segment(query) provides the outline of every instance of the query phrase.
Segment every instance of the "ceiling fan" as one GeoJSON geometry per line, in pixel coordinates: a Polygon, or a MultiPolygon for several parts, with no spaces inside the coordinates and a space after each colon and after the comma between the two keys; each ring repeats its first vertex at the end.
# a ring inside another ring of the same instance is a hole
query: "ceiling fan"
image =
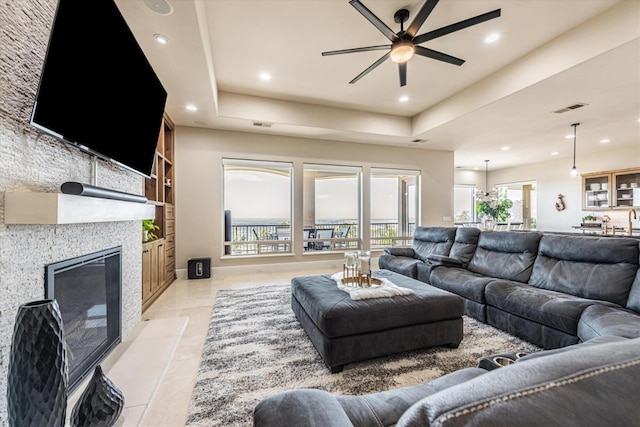
{"type": "Polygon", "coordinates": [[[358,0],[351,0],[348,2],[385,36],[390,40],[392,44],[379,45],[332,51],[322,52],[323,56],[379,50],[387,50],[389,51],[349,82],[352,85],[388,59],[398,63],[399,69],[400,87],[405,86],[407,81],[407,63],[414,55],[418,55],[460,66],[466,61],[419,45],[425,42],[480,23],[499,17],[502,9],[498,9],[418,35],[416,34],[440,0],[426,0],[405,32],[404,23],[409,19],[409,11],[405,9],[398,10],[394,15],[394,21],[400,24],[400,32],[395,32],[391,29],[362,3],[358,0]]]}

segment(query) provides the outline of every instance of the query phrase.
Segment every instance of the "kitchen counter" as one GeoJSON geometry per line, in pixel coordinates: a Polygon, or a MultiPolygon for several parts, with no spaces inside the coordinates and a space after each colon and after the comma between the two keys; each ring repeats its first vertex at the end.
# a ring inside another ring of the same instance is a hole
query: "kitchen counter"
{"type": "Polygon", "coordinates": [[[576,230],[580,230],[580,232],[559,232],[551,231],[548,233],[561,234],[579,234],[592,235],[600,237],[625,237],[640,238],[640,228],[632,228],[632,235],[628,235],[625,228],[621,227],[615,227],[615,234],[613,234],[610,228],[607,233],[608,234],[604,234],[604,230],[600,227],[595,227],[573,226],[572,228],[576,230]]]}

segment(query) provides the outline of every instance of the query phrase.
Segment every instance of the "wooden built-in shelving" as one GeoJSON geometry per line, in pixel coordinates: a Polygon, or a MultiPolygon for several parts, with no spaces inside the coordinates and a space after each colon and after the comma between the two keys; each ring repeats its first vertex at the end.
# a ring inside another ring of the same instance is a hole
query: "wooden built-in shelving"
{"type": "Polygon", "coordinates": [[[175,279],[175,221],[174,192],[175,184],[174,177],[175,173],[174,158],[174,124],[165,112],[162,126],[158,140],[155,163],[151,178],[145,180],[144,187],[145,195],[151,204],[155,204],[155,222],[160,228],[154,232],[159,238],[143,244],[143,261],[142,266],[143,272],[142,307],[143,311],[150,306],[175,279]]]}

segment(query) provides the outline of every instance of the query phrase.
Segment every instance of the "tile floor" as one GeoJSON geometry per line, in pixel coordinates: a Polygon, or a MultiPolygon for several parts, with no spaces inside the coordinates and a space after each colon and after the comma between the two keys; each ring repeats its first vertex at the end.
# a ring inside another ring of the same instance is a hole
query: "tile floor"
{"type": "MultiPolygon", "coordinates": [[[[103,371],[125,394],[125,408],[116,426],[123,427],[145,426],[152,427],[180,427],[185,425],[192,391],[199,366],[202,348],[205,340],[217,291],[224,289],[251,287],[290,282],[291,277],[304,274],[316,274],[333,272],[315,267],[305,269],[276,272],[265,272],[241,275],[236,274],[226,277],[213,275],[212,279],[187,280],[178,278],[142,316],[142,320],[133,331],[102,363],[103,371]]],[[[69,399],[69,409],[76,402],[85,387],[83,383],[69,399]]]]}

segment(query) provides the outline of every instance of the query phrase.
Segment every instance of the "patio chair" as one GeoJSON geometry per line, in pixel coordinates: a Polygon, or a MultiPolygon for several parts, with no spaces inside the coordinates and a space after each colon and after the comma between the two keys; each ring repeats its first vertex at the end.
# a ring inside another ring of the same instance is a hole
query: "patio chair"
{"type": "Polygon", "coordinates": [[[310,242],[306,240],[315,238],[315,229],[307,228],[303,230],[303,250],[306,251],[311,250],[309,249],[314,249],[314,242],[310,242]]]}
{"type": "MultiPolygon", "coordinates": [[[[276,228],[276,232],[275,239],[278,240],[291,240],[291,230],[290,226],[277,226],[276,228]]],[[[286,252],[287,249],[288,250],[289,245],[288,243],[283,245],[286,252]]],[[[280,245],[277,246],[280,247],[280,245]]]]}
{"type": "MultiPolygon", "coordinates": [[[[335,235],[336,238],[348,238],[348,234],[350,229],[350,225],[346,226],[344,226],[340,228],[340,229],[335,235]]],[[[349,246],[347,242],[345,241],[339,241],[341,242],[336,242],[336,246],[342,248],[348,247],[349,246]]]]}
{"type": "MultiPolygon", "coordinates": [[[[315,239],[331,239],[334,237],[334,229],[317,229],[315,239]]],[[[316,242],[314,246],[316,249],[323,250],[330,250],[333,243],[329,240],[328,241],[316,242]]]]}
{"type": "MultiPolygon", "coordinates": [[[[270,235],[268,238],[261,238],[260,236],[255,229],[256,228],[252,228],[252,232],[256,241],[259,241],[272,240],[270,235]]],[[[258,243],[257,246],[257,252],[260,253],[264,250],[265,247],[270,249],[273,250],[273,246],[271,245],[258,243]]]]}

